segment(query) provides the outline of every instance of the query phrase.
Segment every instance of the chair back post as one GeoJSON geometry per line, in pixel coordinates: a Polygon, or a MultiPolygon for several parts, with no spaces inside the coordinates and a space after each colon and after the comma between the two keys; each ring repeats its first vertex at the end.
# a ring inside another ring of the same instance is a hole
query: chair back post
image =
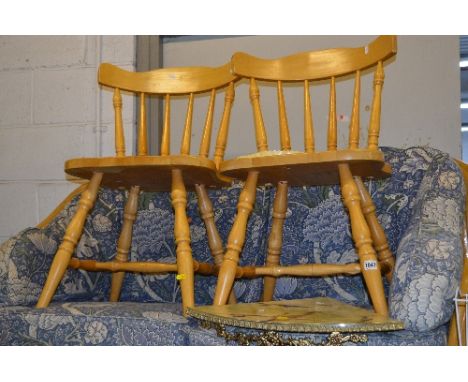
{"type": "Polygon", "coordinates": [[[267,151],[268,149],[267,137],[260,105],[259,99],[260,95],[258,86],[255,78],[250,78],[250,98],[253,109],[254,117],[255,129],[256,143],[258,151],[267,151]]]}
{"type": "Polygon", "coordinates": [[[225,99],[223,113],[217,137],[216,142],[214,157],[214,161],[217,169],[219,167],[221,162],[223,161],[227,142],[229,129],[230,116],[235,96],[234,82],[231,82],[225,91],[225,99]]]}
{"type": "Polygon", "coordinates": [[[277,81],[277,92],[278,102],[279,122],[280,142],[281,146],[281,150],[291,150],[290,136],[287,117],[286,110],[285,101],[283,91],[282,81],[277,81]]]}
{"type": "Polygon", "coordinates": [[[327,137],[327,149],[330,151],[336,151],[337,147],[337,129],[336,106],[336,94],[335,77],[331,77],[330,82],[329,108],[328,130],[327,137]]]}
{"type": "Polygon", "coordinates": [[[310,96],[309,81],[304,79],[304,148],[307,153],[313,153],[315,150],[315,144],[313,124],[312,110],[311,105],[310,96]]]}
{"type": "Polygon", "coordinates": [[[143,156],[147,155],[148,151],[147,136],[146,113],[145,100],[145,93],[141,92],[140,95],[139,119],[140,121],[138,131],[138,139],[137,156],[143,156]]]}
{"type": "Polygon", "coordinates": [[[380,60],[377,65],[374,77],[374,92],[371,112],[369,129],[368,144],[368,148],[371,150],[378,150],[378,143],[380,132],[381,105],[382,90],[384,81],[384,73],[383,64],[380,60]]]}
{"type": "Polygon", "coordinates": [[[160,152],[161,156],[166,156],[170,154],[170,95],[166,93],[165,97],[164,116],[163,124],[163,128],[161,140],[161,147],[160,152]]]}
{"type": "Polygon", "coordinates": [[[202,135],[201,143],[200,144],[199,155],[203,157],[208,157],[209,155],[211,139],[213,122],[214,111],[216,94],[216,89],[212,89],[211,92],[209,104],[204,127],[202,135]]]}
{"type": "Polygon", "coordinates": [[[115,88],[113,96],[113,103],[115,115],[115,148],[117,157],[121,157],[125,156],[125,141],[123,128],[122,117],[122,99],[121,94],[119,88],[115,88]]]}
{"type": "Polygon", "coordinates": [[[194,94],[190,93],[186,117],[181,146],[181,150],[180,153],[184,155],[189,155],[190,153],[191,138],[192,124],[193,112],[194,94]]]}
{"type": "Polygon", "coordinates": [[[352,112],[350,125],[349,128],[349,149],[359,149],[360,133],[360,89],[361,73],[359,69],[355,75],[355,79],[354,92],[352,112]]]}

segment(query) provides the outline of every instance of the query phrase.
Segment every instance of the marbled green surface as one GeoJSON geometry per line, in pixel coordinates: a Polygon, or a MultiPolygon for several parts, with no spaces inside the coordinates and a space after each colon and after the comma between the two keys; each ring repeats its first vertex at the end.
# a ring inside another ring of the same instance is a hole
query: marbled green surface
{"type": "Polygon", "coordinates": [[[369,310],[346,304],[330,298],[312,298],[308,299],[286,300],[255,303],[248,303],[218,306],[200,306],[188,309],[188,314],[195,318],[226,325],[271,330],[297,332],[361,332],[397,330],[404,329],[403,322],[393,320],[369,310]]]}

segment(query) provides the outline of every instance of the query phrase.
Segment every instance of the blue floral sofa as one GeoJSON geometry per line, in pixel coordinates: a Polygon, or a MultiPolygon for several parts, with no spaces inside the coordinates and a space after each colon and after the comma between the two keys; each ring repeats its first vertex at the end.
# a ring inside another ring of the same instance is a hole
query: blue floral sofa
{"type": "MultiPolygon", "coordinates": [[[[215,330],[202,328],[197,320],[184,317],[181,313],[179,286],[174,274],[151,275],[127,274],[119,303],[107,302],[111,274],[69,269],[50,306],[44,310],[34,308],[54,254],[78,202],[76,197],[44,229],[28,228],[0,245],[0,345],[224,345],[225,340],[216,336],[215,330]]],[[[393,332],[368,333],[368,345],[446,345],[448,324],[453,311],[453,297],[460,278],[463,258],[462,242],[465,189],[459,168],[446,154],[431,148],[416,147],[407,149],[382,148],[386,158],[393,168],[392,178],[366,183],[376,205],[379,219],[386,231],[391,248],[396,257],[396,266],[392,283],[386,285],[391,317],[404,321],[406,330],[393,332]]],[[[328,187],[299,187],[289,189],[289,205],[284,230],[282,264],[314,262],[349,262],[357,259],[351,239],[348,216],[342,204],[338,186],[328,187]]],[[[175,248],[173,240],[173,218],[169,193],[143,193],[140,198],[131,251],[130,260],[158,259],[175,262],[175,248]]],[[[95,206],[87,220],[84,232],[75,254],[78,258],[108,260],[114,257],[126,196],[123,191],[101,189],[95,206]]],[[[325,296],[358,306],[371,307],[360,275],[351,277],[300,278],[284,277],[278,279],[274,299],[288,299],[325,296]]],[[[248,234],[240,264],[263,264],[270,225],[274,187],[259,187],[255,207],[248,224],[248,234]]],[[[215,217],[221,236],[225,242],[234,218],[241,185],[237,183],[226,189],[209,191],[215,210],[215,217]]],[[[194,193],[189,193],[188,208],[194,257],[202,261],[212,261],[194,193]]],[[[257,302],[261,294],[261,279],[235,281],[235,292],[240,302],[257,302]]],[[[211,304],[216,281],[214,277],[196,275],[196,304],[211,304]]],[[[318,342],[324,336],[284,333],[283,337],[308,338],[318,342]]]]}

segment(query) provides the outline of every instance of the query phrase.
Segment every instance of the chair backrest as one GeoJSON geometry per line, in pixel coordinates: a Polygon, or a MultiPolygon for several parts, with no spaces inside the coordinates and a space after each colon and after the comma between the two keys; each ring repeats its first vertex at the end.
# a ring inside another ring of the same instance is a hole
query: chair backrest
{"type": "Polygon", "coordinates": [[[258,58],[241,52],[234,54],[231,61],[232,72],[236,75],[250,79],[250,97],[254,115],[256,142],[258,152],[269,150],[267,136],[264,124],[259,98],[259,89],[256,80],[276,82],[279,114],[279,130],[281,150],[291,150],[291,143],[283,90],[283,82],[303,82],[304,92],[304,150],[308,153],[315,153],[315,143],[309,83],[315,81],[330,80],[329,115],[327,138],[327,151],[337,150],[337,128],[335,83],[337,78],[354,74],[355,82],[353,103],[349,129],[349,149],[358,149],[360,140],[360,119],[359,112],[361,72],[375,66],[373,97],[368,134],[367,150],[377,150],[380,127],[381,95],[384,79],[383,61],[397,54],[396,36],[381,36],[368,45],[357,48],[344,48],[300,53],[285,57],[270,60],[258,58]]]}
{"type": "Polygon", "coordinates": [[[114,88],[113,103],[115,114],[115,148],[117,157],[122,157],[126,155],[126,151],[122,120],[122,103],[121,90],[132,92],[139,95],[139,106],[140,122],[138,127],[137,156],[148,156],[147,131],[145,100],[147,93],[165,96],[164,117],[160,155],[170,155],[170,103],[172,95],[188,95],[188,106],[180,151],[181,155],[190,155],[192,120],[195,93],[211,92],[211,94],[198,156],[209,157],[216,92],[218,88],[226,87],[224,107],[214,155],[217,163],[222,161],[226,144],[231,109],[234,98],[234,84],[236,77],[231,73],[229,64],[216,68],[204,67],[190,67],[166,68],[143,72],[132,72],[124,70],[108,63],[104,63],[99,66],[98,80],[100,84],[114,88]]]}

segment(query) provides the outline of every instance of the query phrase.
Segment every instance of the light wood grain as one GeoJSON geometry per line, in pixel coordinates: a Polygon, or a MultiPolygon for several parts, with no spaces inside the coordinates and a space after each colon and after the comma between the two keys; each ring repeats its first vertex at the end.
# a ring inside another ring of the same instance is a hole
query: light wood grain
{"type": "Polygon", "coordinates": [[[83,192],[78,204],[75,214],[66,229],[64,237],[54,258],[44,286],[36,306],[38,308],[44,308],[48,306],[58,286],[64,275],[76,246],[82,234],[86,218],[95,201],[103,173],[95,173],[91,179],[85,192],[83,192]]]}
{"type": "Polygon", "coordinates": [[[257,151],[267,151],[268,149],[267,136],[264,123],[259,99],[260,97],[260,93],[255,79],[251,77],[250,82],[250,98],[253,109],[254,119],[255,132],[257,151]]]}
{"type": "Polygon", "coordinates": [[[174,225],[174,232],[176,247],[176,254],[179,280],[181,288],[183,311],[188,307],[194,306],[194,271],[192,255],[192,250],[190,244],[190,230],[188,220],[186,213],[187,199],[187,195],[184,184],[182,171],[175,168],[172,172],[172,184],[171,199],[175,214],[174,225]]]}
{"type": "Polygon", "coordinates": [[[125,156],[125,139],[123,130],[122,113],[122,99],[119,88],[114,88],[113,103],[115,115],[115,146],[116,156],[121,157],[125,156]]]}
{"type": "Polygon", "coordinates": [[[145,93],[140,93],[140,106],[139,110],[140,114],[140,121],[138,129],[138,143],[137,154],[143,156],[148,154],[147,131],[146,116],[145,97],[145,93]]]}
{"type": "Polygon", "coordinates": [[[357,71],[355,75],[355,81],[353,103],[351,121],[349,129],[349,149],[359,149],[360,131],[360,92],[361,72],[357,71]]]}
{"type": "MultiPolygon", "coordinates": [[[[208,244],[216,266],[221,266],[223,260],[224,252],[223,244],[214,220],[214,215],[213,206],[204,185],[195,185],[197,195],[200,214],[204,222],[207,234],[208,244]]],[[[234,291],[231,291],[229,298],[229,303],[236,303],[234,291]]]]}
{"type": "Polygon", "coordinates": [[[168,191],[171,189],[172,169],[180,169],[185,171],[185,183],[187,187],[193,188],[194,184],[204,184],[210,187],[219,187],[229,183],[222,180],[217,176],[214,162],[209,159],[198,156],[180,155],[167,155],[165,156],[129,156],[121,158],[114,157],[92,158],[83,158],[71,159],[65,163],[65,173],[87,179],[91,178],[94,171],[100,171],[105,174],[102,184],[109,187],[115,188],[122,187],[129,188],[134,185],[138,185],[145,191],[168,191]]]}
{"type": "Polygon", "coordinates": [[[222,87],[230,82],[235,80],[235,76],[231,74],[230,63],[216,68],[206,67],[185,67],[157,69],[145,72],[133,72],[125,70],[108,63],[104,63],[99,66],[98,80],[100,84],[133,92],[142,92],[152,94],[185,94],[209,91],[214,88],[222,87]]]}
{"type": "Polygon", "coordinates": [[[301,81],[305,79],[312,80],[319,80],[343,76],[369,68],[379,61],[383,61],[395,55],[397,51],[397,42],[395,36],[381,36],[366,46],[355,48],[343,48],[300,53],[277,59],[263,59],[243,53],[234,53],[231,62],[233,73],[240,76],[251,77],[264,80],[279,81],[301,81]]]}
{"type": "Polygon", "coordinates": [[[330,83],[329,108],[328,128],[327,135],[327,151],[336,151],[337,147],[337,129],[336,106],[336,92],[335,77],[332,77],[330,83]]]}
{"type": "Polygon", "coordinates": [[[304,84],[304,147],[306,152],[311,153],[315,151],[315,143],[313,123],[311,102],[310,97],[309,81],[305,79],[304,84]]]}
{"type": "Polygon", "coordinates": [[[368,141],[368,148],[371,150],[378,150],[378,143],[380,132],[381,103],[383,83],[384,83],[384,75],[383,64],[380,60],[375,71],[374,80],[374,92],[371,112],[370,119],[368,141]]]}
{"type": "MultiPolygon", "coordinates": [[[[135,186],[130,189],[129,196],[124,209],[124,219],[121,231],[117,245],[117,253],[115,259],[115,261],[120,263],[127,262],[132,240],[132,235],[133,225],[136,218],[136,214],[138,205],[138,197],[140,190],[138,186],[135,186]]],[[[123,272],[117,272],[112,275],[111,282],[110,301],[115,302],[119,300],[121,290],[125,273],[123,272]]]]}
{"type": "MultiPolygon", "coordinates": [[[[187,200],[186,187],[219,187],[231,182],[218,174],[217,165],[209,157],[216,89],[226,87],[225,104],[219,136],[218,160],[222,160],[226,144],[230,113],[234,96],[234,82],[238,79],[230,72],[230,64],[215,68],[200,67],[168,68],[139,73],[126,71],[110,64],[100,64],[98,80],[100,84],[113,88],[113,103],[115,114],[115,140],[116,156],[104,158],[74,158],[66,162],[65,170],[68,174],[91,180],[87,189],[82,195],[77,214],[67,229],[64,241],[55,256],[48,280],[38,303],[39,308],[48,305],[68,265],[80,269],[113,271],[110,300],[118,301],[125,270],[146,272],[171,271],[178,270],[177,278],[180,282],[183,309],[194,305],[194,269],[204,274],[213,274],[218,272],[219,265],[194,263],[191,254],[189,221],[186,214],[187,200]],[[146,191],[171,191],[171,199],[175,214],[174,233],[176,245],[177,264],[149,263],[128,264],[128,254],[130,250],[133,224],[136,216],[138,194],[140,189],[146,191]],[[130,188],[130,193],[124,213],[124,219],[118,243],[116,258],[111,262],[81,261],[75,259],[70,263],[73,250],[82,231],[86,216],[95,198],[99,184],[114,188],[130,188]],[[160,156],[148,154],[146,100],[148,94],[166,97],[160,156]],[[126,156],[122,111],[122,91],[134,92],[139,98],[139,119],[136,154],[126,156]],[[188,106],[180,148],[180,155],[170,155],[171,121],[171,95],[182,95],[188,94],[188,106]],[[211,96],[201,143],[199,155],[190,155],[195,93],[209,92],[211,96]]],[[[216,229],[213,219],[205,216],[212,240],[216,229]]],[[[209,200],[205,199],[202,206],[209,208],[209,200]]],[[[217,243],[211,243],[215,252],[217,243]]]]}
{"type": "Polygon", "coordinates": [[[386,276],[388,283],[392,281],[395,259],[391,251],[384,231],[377,218],[376,212],[376,208],[368,191],[360,177],[354,177],[355,182],[358,189],[361,200],[362,209],[366,220],[369,227],[374,247],[377,253],[382,273],[386,276]]]}
{"type": "Polygon", "coordinates": [[[228,137],[230,117],[233,103],[235,98],[235,93],[234,84],[232,81],[226,89],[225,94],[225,100],[222,118],[216,141],[215,151],[213,159],[218,170],[221,162],[223,161],[227,142],[228,137]]]}
{"type": "Polygon", "coordinates": [[[258,176],[258,172],[252,170],[248,176],[243,189],[240,195],[237,207],[237,214],[234,222],[228,237],[228,242],[226,246],[226,252],[219,272],[213,305],[225,305],[232,288],[239,259],[245,240],[248,218],[253,209],[256,195],[256,188],[258,176]]]}
{"type": "Polygon", "coordinates": [[[203,157],[209,157],[211,139],[213,122],[214,111],[216,94],[216,89],[212,89],[209,104],[205,122],[201,141],[200,146],[199,155],[203,157]]]}
{"type": "MultiPolygon", "coordinates": [[[[283,241],[283,227],[286,216],[287,208],[287,200],[288,186],[287,182],[279,182],[277,185],[275,197],[273,205],[272,224],[268,241],[268,244],[266,260],[266,266],[274,268],[278,266],[280,262],[280,258],[283,241]]],[[[264,277],[264,286],[262,298],[262,301],[271,301],[275,290],[276,280],[274,277],[264,277]]],[[[260,268],[256,268],[256,274],[259,269],[260,268]]]]}
{"type": "Polygon", "coordinates": [[[190,153],[191,140],[192,130],[193,108],[194,99],[194,95],[192,92],[189,97],[189,101],[186,116],[185,126],[183,132],[182,142],[181,147],[181,154],[185,155],[189,155],[190,153]]]}
{"type": "Polygon", "coordinates": [[[291,150],[291,146],[290,135],[288,124],[286,109],[285,101],[283,91],[282,81],[278,81],[277,84],[278,109],[279,115],[280,140],[281,146],[281,150],[291,150]]]}
{"type": "Polygon", "coordinates": [[[162,135],[161,140],[161,154],[162,156],[166,156],[170,154],[170,101],[171,99],[169,94],[166,94],[165,98],[164,109],[164,118],[162,135]]]}
{"type": "Polygon", "coordinates": [[[349,212],[351,225],[351,229],[353,240],[356,246],[360,264],[365,283],[369,292],[372,303],[375,311],[385,316],[388,316],[388,309],[383,286],[380,269],[375,252],[372,246],[372,242],[371,235],[361,208],[361,202],[358,189],[355,183],[348,164],[340,164],[339,167],[341,190],[345,205],[349,212]]]}
{"type": "Polygon", "coordinates": [[[258,185],[270,183],[275,184],[279,181],[287,181],[290,186],[317,185],[330,185],[339,183],[338,164],[345,162],[349,164],[354,175],[379,178],[388,177],[391,173],[391,167],[384,162],[383,154],[379,151],[360,149],[362,150],[340,150],[309,153],[283,152],[272,152],[268,155],[238,157],[234,159],[224,161],[220,166],[220,173],[225,176],[240,179],[245,179],[249,171],[254,170],[259,171],[258,185]]]}

